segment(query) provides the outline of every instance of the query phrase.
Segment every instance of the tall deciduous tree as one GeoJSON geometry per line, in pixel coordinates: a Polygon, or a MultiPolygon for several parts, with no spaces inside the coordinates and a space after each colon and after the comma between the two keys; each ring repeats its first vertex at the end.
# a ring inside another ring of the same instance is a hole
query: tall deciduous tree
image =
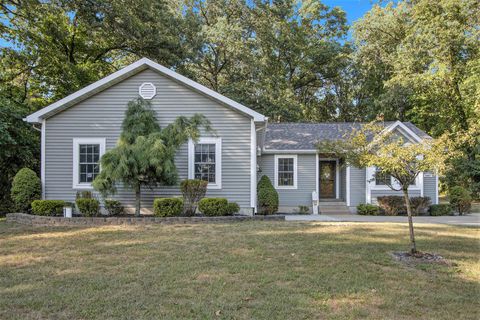
{"type": "Polygon", "coordinates": [[[295,0],[279,1],[234,1],[208,0],[206,1],[186,1],[188,10],[197,19],[199,26],[197,34],[202,43],[194,59],[186,63],[185,67],[194,78],[206,85],[267,115],[274,121],[307,121],[330,120],[338,117],[340,110],[342,115],[347,106],[353,105],[349,90],[346,88],[348,72],[343,71],[348,62],[349,45],[343,43],[347,30],[345,14],[340,8],[330,8],[317,1],[299,1],[295,0]]]}
{"type": "Polygon", "coordinates": [[[358,129],[345,135],[344,139],[332,141],[321,142],[318,147],[319,152],[325,154],[333,154],[344,159],[346,164],[358,167],[377,167],[378,171],[391,176],[397,181],[398,187],[391,184],[389,186],[392,190],[401,191],[404,197],[408,218],[410,238],[410,253],[416,253],[417,249],[415,239],[411,205],[408,191],[408,187],[413,184],[420,173],[429,171],[438,172],[444,171],[447,157],[446,149],[443,140],[433,140],[425,139],[419,143],[407,143],[403,137],[394,131],[387,131],[384,124],[373,122],[362,126],[358,129]]]}
{"type": "Polygon", "coordinates": [[[460,184],[468,186],[477,197],[480,195],[480,182],[478,153],[479,143],[475,137],[478,133],[480,97],[480,7],[477,0],[441,0],[433,2],[425,0],[391,2],[384,6],[375,5],[367,14],[354,25],[354,35],[356,50],[354,55],[360,80],[370,102],[365,109],[365,117],[372,119],[381,112],[387,120],[399,119],[412,121],[435,137],[448,133],[456,148],[463,154],[451,159],[449,174],[446,180],[449,187],[460,184]]]}
{"type": "Polygon", "coordinates": [[[77,1],[67,0],[49,1],[29,0],[27,1],[3,1],[0,5],[0,31],[4,39],[10,42],[11,46],[3,47],[0,54],[1,63],[0,72],[2,80],[6,85],[10,84],[9,91],[18,102],[26,102],[34,110],[77,90],[123,66],[134,59],[143,56],[153,57],[159,62],[169,67],[180,64],[189,45],[182,42],[177,26],[182,24],[171,12],[171,7],[166,1],[160,0],[133,1],[107,0],[77,1]]]}
{"type": "Polygon", "coordinates": [[[140,216],[141,198],[142,187],[154,187],[160,185],[173,185],[177,183],[177,172],[174,160],[175,154],[179,147],[190,138],[196,140],[199,136],[201,126],[210,131],[210,123],[203,115],[197,114],[190,118],[180,117],[162,130],[158,124],[154,111],[148,102],[142,99],[129,102],[122,126],[122,132],[116,147],[106,152],[101,159],[101,171],[93,183],[94,188],[105,196],[116,192],[118,183],[135,191],[135,215],[140,216]]]}

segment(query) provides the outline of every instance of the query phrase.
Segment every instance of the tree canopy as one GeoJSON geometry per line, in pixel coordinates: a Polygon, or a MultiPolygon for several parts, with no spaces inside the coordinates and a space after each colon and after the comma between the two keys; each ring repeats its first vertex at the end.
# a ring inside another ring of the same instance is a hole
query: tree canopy
{"type": "Polygon", "coordinates": [[[379,2],[351,27],[347,24],[346,13],[339,7],[328,7],[320,1],[302,0],[268,1],[172,0],[96,0],[84,1],[62,0],[7,0],[0,3],[0,30],[2,39],[9,44],[0,48],[0,106],[5,112],[15,114],[13,118],[2,117],[0,126],[1,134],[19,129],[18,143],[25,146],[25,165],[38,170],[38,133],[22,124],[22,117],[47,105],[145,56],[203,84],[269,117],[271,121],[313,122],[318,121],[372,121],[381,113],[385,120],[411,121],[435,138],[447,133],[461,154],[451,160],[451,170],[445,182],[449,187],[459,183],[467,186],[480,198],[479,150],[478,129],[480,110],[480,7],[477,0],[427,0],[379,2]]]}

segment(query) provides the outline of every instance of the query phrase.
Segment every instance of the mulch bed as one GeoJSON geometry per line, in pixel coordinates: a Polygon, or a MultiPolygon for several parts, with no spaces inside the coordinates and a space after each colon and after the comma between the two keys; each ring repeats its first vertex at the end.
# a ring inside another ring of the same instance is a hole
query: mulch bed
{"type": "Polygon", "coordinates": [[[392,255],[395,260],[404,264],[408,266],[414,266],[420,264],[434,264],[448,266],[453,266],[454,264],[443,257],[437,254],[424,252],[418,252],[414,254],[407,252],[392,252],[392,255]]]}

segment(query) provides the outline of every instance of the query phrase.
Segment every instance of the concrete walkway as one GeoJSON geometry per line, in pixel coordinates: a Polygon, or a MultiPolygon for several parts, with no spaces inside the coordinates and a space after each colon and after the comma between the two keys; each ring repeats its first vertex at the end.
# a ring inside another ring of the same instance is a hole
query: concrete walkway
{"type": "MultiPolygon", "coordinates": [[[[308,221],[331,222],[380,222],[403,223],[407,223],[407,218],[404,216],[364,216],[354,214],[350,215],[285,215],[285,221],[308,221]]],[[[480,227],[480,213],[474,213],[464,216],[420,216],[413,218],[414,223],[445,224],[455,225],[476,226],[480,227]]]]}

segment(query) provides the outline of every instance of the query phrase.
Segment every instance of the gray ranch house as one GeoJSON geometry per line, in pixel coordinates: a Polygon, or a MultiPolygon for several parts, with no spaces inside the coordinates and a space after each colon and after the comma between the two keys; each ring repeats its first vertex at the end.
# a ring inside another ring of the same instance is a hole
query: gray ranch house
{"type": "MultiPolygon", "coordinates": [[[[361,124],[353,123],[269,123],[267,117],[148,59],[144,58],[42,109],[28,116],[25,120],[41,129],[41,174],[43,198],[74,201],[77,191],[92,190],[91,182],[100,171],[99,160],[106,151],[114,147],[121,133],[121,126],[128,102],[139,97],[150,101],[161,126],[165,126],[179,116],[190,116],[199,112],[210,120],[215,133],[205,134],[195,143],[191,141],[180,148],[175,159],[180,179],[192,178],[205,179],[208,183],[207,197],[224,197],[239,204],[242,214],[253,214],[256,210],[256,187],[258,179],[263,175],[268,175],[279,194],[280,212],[286,213],[293,212],[300,206],[305,206],[315,213],[345,213],[354,212],[357,205],[363,203],[375,203],[378,196],[398,194],[388,187],[385,180],[379,179],[373,180],[375,168],[357,168],[342,165],[342,159],[321,157],[316,151],[316,143],[321,140],[341,138],[345,132],[361,124]],[[319,203],[319,210],[313,206],[314,201],[319,203]]],[[[438,203],[438,176],[426,172],[418,176],[415,185],[410,186],[410,195],[415,196],[429,196],[433,203],[438,203]]],[[[397,122],[385,123],[389,130],[395,130],[414,144],[430,137],[411,123],[397,122]]],[[[147,189],[142,192],[142,208],[151,208],[154,198],[180,195],[178,186],[164,186],[153,190],[147,189]]],[[[132,191],[120,188],[115,197],[127,207],[134,205],[134,195],[132,191]]]]}

